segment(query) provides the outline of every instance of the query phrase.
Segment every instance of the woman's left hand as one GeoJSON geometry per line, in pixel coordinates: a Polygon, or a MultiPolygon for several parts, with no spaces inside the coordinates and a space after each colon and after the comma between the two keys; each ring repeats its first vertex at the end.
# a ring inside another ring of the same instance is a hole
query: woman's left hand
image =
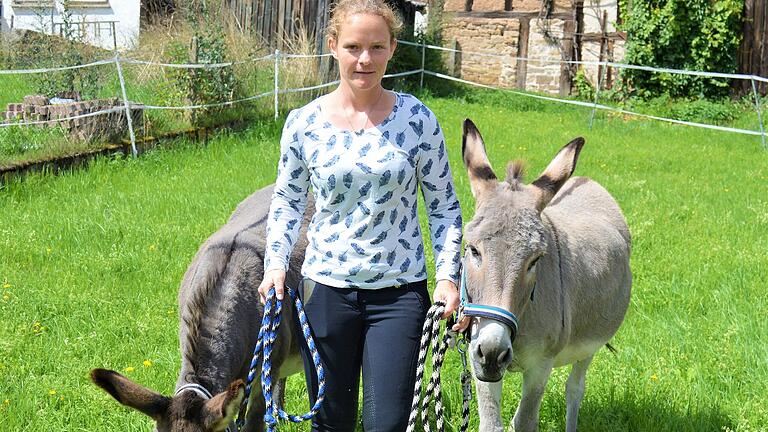
{"type": "MultiPolygon", "coordinates": [[[[449,280],[439,280],[433,294],[433,302],[441,301],[445,303],[445,310],[441,319],[446,319],[457,310],[460,300],[458,289],[455,283],[449,280]]],[[[464,317],[461,321],[456,323],[451,330],[460,332],[465,330],[469,324],[469,317],[464,317]]]]}

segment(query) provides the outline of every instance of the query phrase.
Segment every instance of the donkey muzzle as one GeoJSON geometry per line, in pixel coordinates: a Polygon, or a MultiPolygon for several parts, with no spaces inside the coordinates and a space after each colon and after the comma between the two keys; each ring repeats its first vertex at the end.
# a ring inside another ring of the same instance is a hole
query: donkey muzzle
{"type": "Polygon", "coordinates": [[[510,328],[495,321],[489,320],[480,320],[474,337],[470,346],[470,353],[473,365],[475,375],[480,381],[495,382],[501,380],[504,373],[513,360],[513,354],[511,333],[510,328]]]}

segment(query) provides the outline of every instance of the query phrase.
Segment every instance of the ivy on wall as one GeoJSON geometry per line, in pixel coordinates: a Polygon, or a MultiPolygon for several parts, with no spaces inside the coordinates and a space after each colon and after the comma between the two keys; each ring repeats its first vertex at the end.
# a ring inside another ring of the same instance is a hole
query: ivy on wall
{"type": "MultiPolygon", "coordinates": [[[[627,63],[657,67],[729,73],[737,71],[738,48],[741,41],[744,0],[620,0],[620,6],[625,19],[621,26],[628,34],[625,59],[627,63]]],[[[726,95],[729,90],[730,81],[726,79],[632,70],[626,70],[623,74],[625,92],[642,97],[651,97],[664,94],[674,97],[692,97],[697,96],[714,97],[726,95]]]]}

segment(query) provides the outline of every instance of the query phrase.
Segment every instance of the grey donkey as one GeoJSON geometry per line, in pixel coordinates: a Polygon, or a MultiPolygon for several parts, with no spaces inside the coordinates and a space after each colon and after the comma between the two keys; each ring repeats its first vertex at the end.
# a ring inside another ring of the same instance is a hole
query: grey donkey
{"type": "Polygon", "coordinates": [[[611,339],[621,325],[629,304],[631,287],[630,254],[630,233],[619,206],[606,190],[594,181],[583,177],[572,177],[584,139],[577,138],[562,148],[540,176],[531,184],[523,184],[523,168],[520,162],[509,164],[506,181],[498,181],[490,165],[482,138],[476,126],[468,119],[464,122],[462,153],[475,202],[475,216],[465,227],[466,256],[464,265],[469,302],[503,308],[515,314],[520,322],[517,336],[508,326],[486,318],[472,318],[470,354],[476,381],[481,432],[498,432],[504,429],[500,413],[503,375],[507,371],[523,372],[522,396],[512,422],[515,432],[538,430],[540,405],[552,368],[571,364],[572,368],[566,384],[566,432],[576,431],[578,413],[585,389],[585,374],[595,353],[611,339]]]}
{"type": "MultiPolygon", "coordinates": [[[[263,275],[266,224],[273,187],[269,186],[254,193],[241,202],[227,223],[215,233],[201,246],[183,278],[179,294],[181,367],[174,396],[165,396],[131,381],[117,372],[95,368],[91,373],[92,380],[121,403],[152,417],[159,432],[217,432],[226,430],[238,412],[244,393],[243,381],[247,376],[263,313],[257,290],[263,275]]],[[[291,318],[294,309],[289,301],[284,301],[282,322],[272,356],[273,371],[281,378],[303,370],[298,344],[304,342],[298,325],[291,318]]],[[[299,270],[303,262],[306,245],[306,228],[314,209],[314,203],[310,195],[299,241],[292,254],[286,282],[287,286],[297,288],[300,280],[299,270]]],[[[251,391],[251,406],[246,423],[246,431],[263,431],[265,406],[258,375],[251,391]]]]}

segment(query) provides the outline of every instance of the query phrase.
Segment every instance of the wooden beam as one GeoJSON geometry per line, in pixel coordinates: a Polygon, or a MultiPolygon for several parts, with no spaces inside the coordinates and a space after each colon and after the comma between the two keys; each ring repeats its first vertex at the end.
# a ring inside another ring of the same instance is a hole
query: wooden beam
{"type": "Polygon", "coordinates": [[[512,11],[513,9],[513,1],[511,0],[505,0],[504,3],[504,11],[512,11]]]}
{"type": "Polygon", "coordinates": [[[575,45],[575,56],[577,60],[582,60],[583,45],[582,36],[584,32],[584,23],[583,0],[578,0],[574,2],[576,24],[575,45]]]}
{"type": "MultiPolygon", "coordinates": [[[[537,18],[539,14],[538,12],[505,11],[504,11],[461,11],[451,14],[458,18],[499,18],[506,19],[537,18]]],[[[557,19],[568,20],[573,19],[573,14],[564,12],[558,12],[550,14],[550,18],[557,19]]]]}
{"type": "MultiPolygon", "coordinates": [[[[574,18],[565,22],[564,27],[564,34],[562,42],[562,46],[563,60],[568,61],[573,60],[573,50],[574,46],[573,41],[573,34],[576,26],[574,18]]],[[[564,62],[561,65],[559,92],[560,96],[570,96],[572,83],[571,72],[571,65],[564,62]]]]}
{"type": "Polygon", "coordinates": [[[581,35],[581,42],[598,42],[605,38],[612,40],[627,40],[627,36],[626,32],[609,32],[604,35],[601,33],[586,33],[581,35]]]}
{"type": "Polygon", "coordinates": [[[527,58],[528,54],[528,50],[530,29],[530,19],[525,18],[519,20],[518,47],[518,51],[517,56],[520,57],[517,61],[516,70],[516,86],[518,89],[525,90],[527,78],[527,60],[523,60],[522,58],[527,58]]]}

